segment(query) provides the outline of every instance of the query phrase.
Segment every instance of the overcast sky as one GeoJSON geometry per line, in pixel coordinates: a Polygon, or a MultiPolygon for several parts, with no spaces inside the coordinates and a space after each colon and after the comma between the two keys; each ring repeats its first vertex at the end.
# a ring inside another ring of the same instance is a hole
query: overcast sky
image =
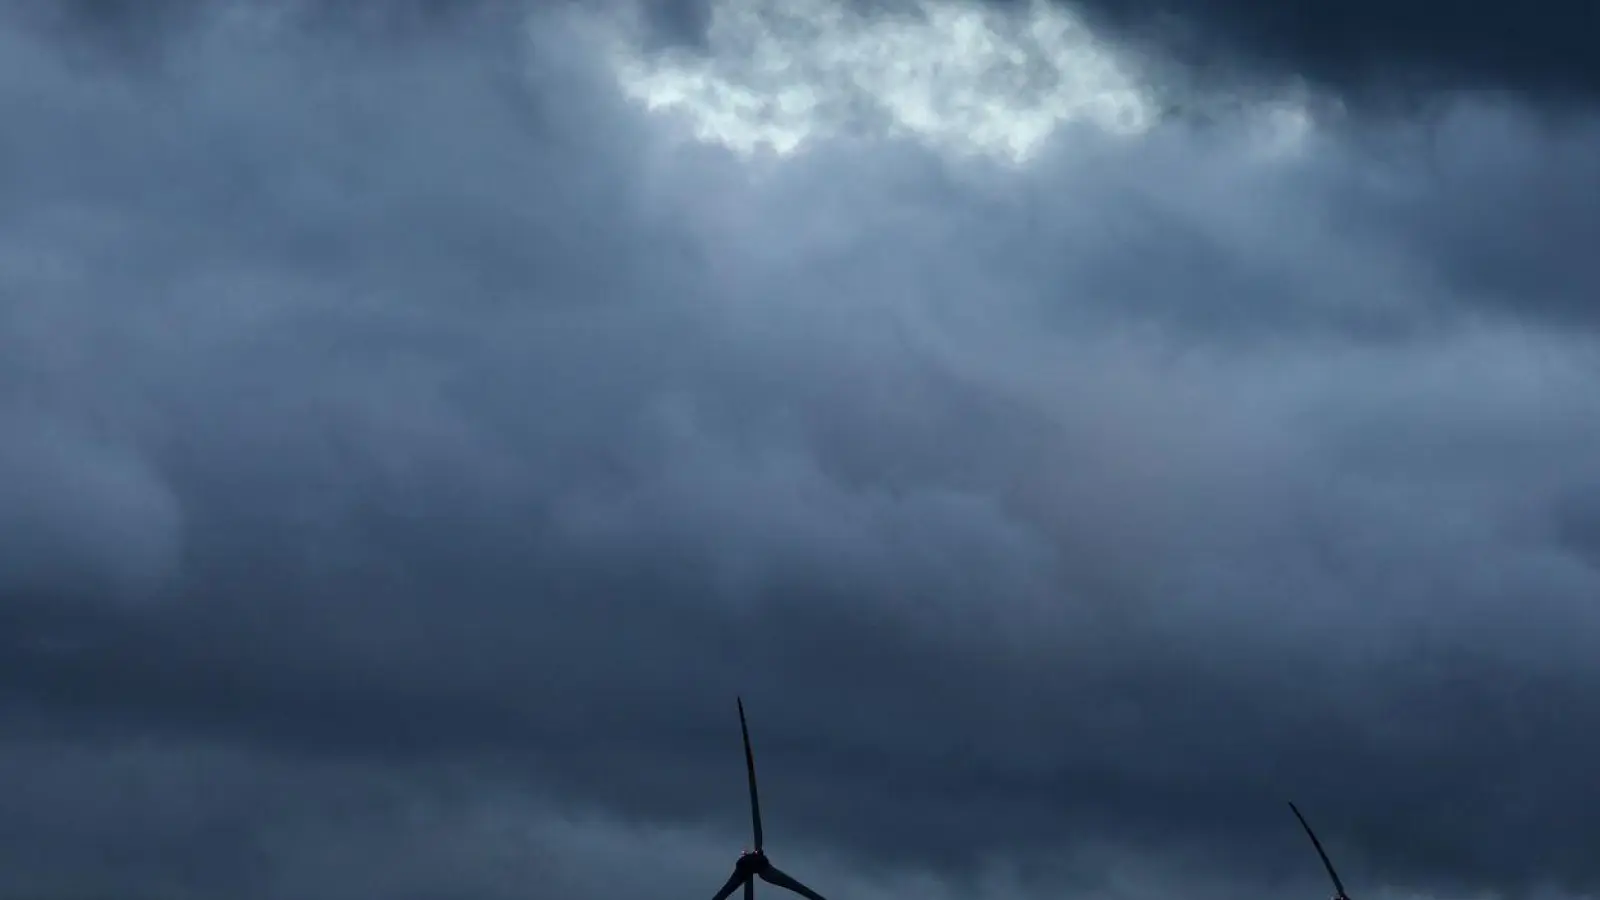
{"type": "Polygon", "coordinates": [[[1600,94],[1593,12],[1533,1],[1481,13],[1435,3],[1212,2],[1167,17],[1159,5],[741,0],[570,3],[155,1],[4,5],[0,42],[0,900],[692,900],[711,897],[749,837],[734,695],[749,706],[772,858],[832,900],[1026,900],[1325,897],[1331,889],[1284,801],[1305,809],[1358,898],[1600,897],[1600,94]]]}

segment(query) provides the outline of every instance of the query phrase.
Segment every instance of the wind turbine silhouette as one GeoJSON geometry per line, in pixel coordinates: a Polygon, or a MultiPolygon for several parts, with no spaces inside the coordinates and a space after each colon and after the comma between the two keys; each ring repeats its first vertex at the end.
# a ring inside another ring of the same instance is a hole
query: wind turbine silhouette
{"type": "Polygon", "coordinates": [[[1316,835],[1295,804],[1291,801],[1289,806],[1312,842],[1324,865],[1331,879],[1336,890],[1333,900],[1350,900],[1338,875],[1316,835]]]}
{"type": "Polygon", "coordinates": [[[715,895],[713,900],[725,900],[742,885],[745,900],[754,898],[754,879],[758,878],[770,884],[781,887],[810,900],[826,900],[822,896],[772,865],[763,848],[763,835],[754,762],[742,698],[737,699],[748,779],[753,831],[753,849],[742,852],[729,879],[715,895]]]}

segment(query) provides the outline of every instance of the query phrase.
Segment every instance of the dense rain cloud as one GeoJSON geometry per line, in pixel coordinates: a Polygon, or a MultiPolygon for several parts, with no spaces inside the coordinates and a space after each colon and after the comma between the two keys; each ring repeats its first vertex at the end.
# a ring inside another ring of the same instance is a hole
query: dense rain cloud
{"type": "MultiPolygon", "coordinates": [[[[658,9],[508,4],[287,5],[199,1],[0,13],[0,637],[0,897],[710,897],[747,837],[734,694],[749,705],[770,846],[785,868],[837,898],[1320,896],[1329,887],[1283,801],[1301,803],[1360,897],[1564,896],[1600,890],[1593,759],[1600,758],[1600,344],[1590,299],[1600,295],[1600,125],[1582,111],[1551,120],[1539,100],[1594,86],[1575,56],[1485,56],[1467,33],[1429,48],[1394,25],[1370,46],[1386,60],[1517,88],[1493,94],[1439,87],[1427,119],[1340,117],[1334,97],[1347,51],[1286,46],[1334,88],[1253,90],[1208,124],[1162,115],[1146,45],[1067,7],[928,5],[918,18],[815,0],[658,9]],[[685,15],[694,41],[661,39],[685,15]]],[[[1290,26],[1215,3],[1217,33],[1247,38],[1290,26]]]]}

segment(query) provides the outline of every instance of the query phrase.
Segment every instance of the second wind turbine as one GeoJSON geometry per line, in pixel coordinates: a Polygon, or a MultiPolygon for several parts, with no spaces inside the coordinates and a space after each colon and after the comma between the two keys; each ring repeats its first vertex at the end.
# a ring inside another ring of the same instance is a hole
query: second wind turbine
{"type": "Polygon", "coordinates": [[[1333,900],[1350,900],[1341,880],[1317,836],[1296,805],[1291,801],[1289,805],[1317,852],[1332,882],[1335,889],[1333,900]]]}
{"type": "Polygon", "coordinates": [[[752,749],[742,699],[737,699],[748,779],[753,831],[753,848],[741,854],[729,879],[715,895],[713,900],[727,900],[733,892],[742,886],[745,900],[754,898],[754,879],[758,878],[770,884],[781,887],[810,900],[826,900],[822,896],[775,867],[763,851],[763,834],[752,749]]]}

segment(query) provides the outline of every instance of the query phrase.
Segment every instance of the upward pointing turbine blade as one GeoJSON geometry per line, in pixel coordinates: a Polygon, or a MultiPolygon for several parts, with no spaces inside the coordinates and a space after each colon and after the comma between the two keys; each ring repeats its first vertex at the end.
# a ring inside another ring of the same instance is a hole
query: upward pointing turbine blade
{"type": "Polygon", "coordinates": [[[743,886],[743,900],[754,900],[754,881],[758,878],[770,884],[787,890],[806,900],[826,900],[822,896],[774,866],[763,850],[763,836],[756,773],[746,714],[741,697],[736,697],[745,757],[751,808],[754,848],[741,854],[736,864],[734,873],[712,900],[728,900],[736,889],[743,886]]]}
{"type": "Polygon", "coordinates": [[[1294,803],[1290,801],[1289,806],[1312,842],[1324,865],[1336,889],[1336,897],[1348,900],[1348,896],[1340,878],[1319,840],[1305,818],[1294,803]]]}
{"type": "Polygon", "coordinates": [[[775,867],[770,865],[759,873],[760,877],[769,883],[786,889],[810,900],[826,900],[823,897],[790,876],[775,867]]]}
{"type": "Polygon", "coordinates": [[[747,771],[751,808],[753,830],[754,850],[759,851],[763,849],[763,837],[754,761],[742,698],[736,698],[739,713],[747,771]]]}

